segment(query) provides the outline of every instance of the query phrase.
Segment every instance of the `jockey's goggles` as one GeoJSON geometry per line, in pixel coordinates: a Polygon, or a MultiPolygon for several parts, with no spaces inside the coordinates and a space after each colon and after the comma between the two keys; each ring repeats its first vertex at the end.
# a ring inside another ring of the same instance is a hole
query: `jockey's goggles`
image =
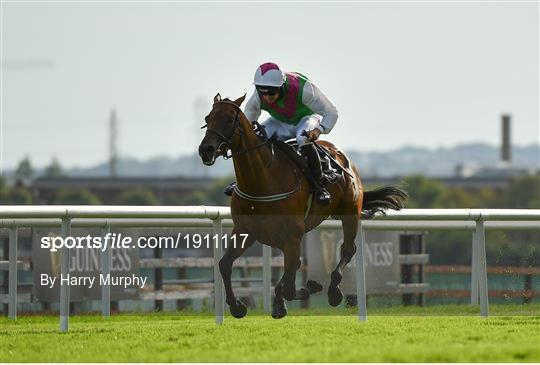
{"type": "Polygon", "coordinates": [[[259,86],[256,86],[256,88],[259,94],[264,95],[274,95],[278,93],[279,93],[280,89],[279,87],[259,86]]]}

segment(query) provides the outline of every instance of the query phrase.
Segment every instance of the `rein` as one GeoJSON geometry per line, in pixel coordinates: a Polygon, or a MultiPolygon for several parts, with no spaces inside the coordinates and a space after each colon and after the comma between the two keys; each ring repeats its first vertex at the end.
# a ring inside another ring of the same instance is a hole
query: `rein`
{"type": "MultiPolygon", "coordinates": [[[[231,134],[227,137],[220,132],[214,129],[207,129],[207,132],[213,133],[217,135],[221,142],[218,151],[223,146],[225,146],[225,151],[222,155],[224,159],[229,159],[255,150],[269,144],[272,157],[270,161],[266,165],[267,168],[271,165],[275,158],[274,147],[267,135],[265,130],[259,123],[254,122],[255,129],[261,132],[264,138],[264,141],[258,144],[233,153],[231,147],[232,139],[235,135],[242,136],[243,134],[241,129],[239,129],[239,116],[241,111],[240,107],[231,101],[222,100],[214,103],[213,108],[217,104],[228,104],[233,106],[236,110],[236,115],[234,121],[234,126],[231,134]],[[231,153],[227,154],[230,149],[231,153]]],[[[287,192],[263,196],[254,196],[244,192],[236,185],[234,188],[234,192],[243,199],[256,202],[273,202],[287,199],[298,191],[301,185],[301,177],[297,176],[298,181],[294,189],[287,192]]],[[[200,128],[202,129],[207,127],[207,123],[200,128]]]]}

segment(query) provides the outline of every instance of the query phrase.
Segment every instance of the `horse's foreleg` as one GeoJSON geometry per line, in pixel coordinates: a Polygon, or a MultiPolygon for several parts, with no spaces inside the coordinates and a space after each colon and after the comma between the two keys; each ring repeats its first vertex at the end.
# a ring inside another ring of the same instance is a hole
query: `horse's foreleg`
{"type": "Polygon", "coordinates": [[[292,242],[290,244],[285,246],[283,251],[284,253],[284,273],[281,281],[283,285],[282,289],[282,294],[285,300],[290,301],[296,299],[297,294],[296,289],[295,283],[296,279],[296,272],[299,268],[301,264],[300,259],[300,240],[292,242]]]}
{"type": "Polygon", "coordinates": [[[334,270],[331,275],[331,281],[328,290],[328,301],[331,306],[336,306],[340,304],[343,299],[343,294],[338,286],[342,280],[342,269],[350,262],[356,251],[356,247],[354,241],[358,231],[358,219],[355,215],[342,218],[342,225],[344,236],[343,244],[342,244],[340,252],[340,261],[334,270]]]}
{"type": "MultiPolygon", "coordinates": [[[[233,240],[236,244],[233,246],[228,248],[225,254],[219,262],[219,267],[223,280],[226,296],[226,302],[229,306],[230,312],[235,318],[241,318],[245,316],[247,312],[247,306],[235,297],[232,287],[231,279],[232,271],[232,266],[235,260],[239,257],[253,244],[254,240],[249,235],[242,245],[233,240]]],[[[237,233],[234,230],[233,235],[237,233]]]]}
{"type": "Polygon", "coordinates": [[[300,247],[301,239],[296,239],[285,245],[282,250],[284,254],[284,274],[275,289],[275,295],[273,303],[272,316],[274,318],[281,318],[287,315],[287,308],[285,303],[285,299],[289,301],[297,298],[299,294],[301,296],[304,295],[296,292],[295,284],[296,272],[300,265],[300,247]]]}
{"type": "Polygon", "coordinates": [[[287,307],[285,303],[285,301],[282,294],[282,289],[283,285],[281,279],[280,281],[276,286],[274,290],[275,295],[274,298],[272,308],[272,317],[275,319],[279,319],[285,317],[287,314],[287,307]]]}

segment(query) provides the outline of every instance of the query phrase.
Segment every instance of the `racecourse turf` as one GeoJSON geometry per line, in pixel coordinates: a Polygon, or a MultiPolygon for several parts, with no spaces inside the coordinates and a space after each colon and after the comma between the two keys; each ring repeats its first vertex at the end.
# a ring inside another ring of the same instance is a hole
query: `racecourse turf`
{"type": "Polygon", "coordinates": [[[164,313],[138,313],[114,315],[108,318],[93,314],[70,317],[70,333],[58,333],[58,316],[21,315],[15,322],[4,317],[0,321],[0,362],[540,362],[540,304],[522,305],[491,305],[489,318],[478,317],[479,308],[463,305],[423,307],[398,307],[386,309],[370,308],[368,322],[359,322],[352,309],[340,308],[321,310],[294,310],[285,319],[277,320],[260,313],[248,312],[248,316],[240,320],[228,316],[222,326],[216,326],[213,317],[186,312],[164,313]]]}

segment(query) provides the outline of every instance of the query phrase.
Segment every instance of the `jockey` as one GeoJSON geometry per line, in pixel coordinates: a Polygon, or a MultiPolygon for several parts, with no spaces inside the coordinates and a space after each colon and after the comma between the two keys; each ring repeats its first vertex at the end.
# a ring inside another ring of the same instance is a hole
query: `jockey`
{"type": "Polygon", "coordinates": [[[284,72],[274,63],[265,63],[257,68],[254,78],[255,91],[246,104],[244,113],[249,121],[253,122],[258,120],[262,110],[267,111],[271,116],[262,123],[269,138],[273,136],[282,141],[295,137],[300,151],[307,159],[309,167],[314,176],[312,183],[317,201],[325,205],[330,203],[331,195],[322,185],[323,173],[319,155],[312,141],[317,140],[321,134],[328,134],[336,123],[338,116],[337,109],[323,93],[304,75],[294,72],[284,72]]]}

